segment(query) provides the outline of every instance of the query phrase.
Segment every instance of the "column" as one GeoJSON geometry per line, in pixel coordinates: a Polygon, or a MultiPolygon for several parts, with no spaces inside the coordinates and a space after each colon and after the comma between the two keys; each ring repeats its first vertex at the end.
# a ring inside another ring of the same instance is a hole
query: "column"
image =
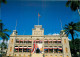
{"type": "Polygon", "coordinates": [[[44,52],[44,38],[43,40],[43,54],[44,52]]]}
{"type": "Polygon", "coordinates": [[[33,49],[33,38],[32,40],[32,46],[31,53],[33,49]]]}
{"type": "Polygon", "coordinates": [[[19,45],[18,47],[18,53],[19,51],[19,45]]]}
{"type": "Polygon", "coordinates": [[[49,52],[49,45],[48,47],[48,54],[49,52]]]}
{"type": "Polygon", "coordinates": [[[49,45],[49,41],[48,39],[48,43],[49,45]]]}
{"type": "Polygon", "coordinates": [[[56,39],[57,43],[59,42],[57,41],[56,39]]]}
{"type": "Polygon", "coordinates": [[[53,49],[53,54],[54,52],[54,47],[53,49]]]}
{"type": "MultiPolygon", "coordinates": [[[[22,52],[23,52],[23,48],[22,48],[22,52]]],[[[22,46],[23,47],[23,46],[22,46]]]]}
{"type": "Polygon", "coordinates": [[[36,52],[36,39],[35,41],[35,54],[36,52]]]}
{"type": "Polygon", "coordinates": [[[19,39],[19,43],[20,45],[20,41],[19,39]]]}

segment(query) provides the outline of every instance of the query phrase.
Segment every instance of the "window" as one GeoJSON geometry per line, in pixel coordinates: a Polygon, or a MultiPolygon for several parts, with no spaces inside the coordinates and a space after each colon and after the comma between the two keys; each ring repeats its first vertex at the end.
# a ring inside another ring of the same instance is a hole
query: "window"
{"type": "Polygon", "coordinates": [[[20,40],[20,43],[23,43],[23,40],[20,40]]]}
{"type": "Polygon", "coordinates": [[[66,43],[66,39],[64,39],[64,43],[66,43]]]}
{"type": "Polygon", "coordinates": [[[55,47],[52,49],[54,49],[54,53],[58,53],[58,49],[57,46],[53,46],[55,47]]]}
{"type": "Polygon", "coordinates": [[[68,49],[66,47],[65,49],[66,53],[68,53],[68,49]]]}
{"type": "Polygon", "coordinates": [[[19,46],[19,52],[22,52],[23,48],[22,46],[19,46]]]}
{"type": "Polygon", "coordinates": [[[10,53],[12,51],[12,47],[10,47],[10,53]]]}
{"type": "Polygon", "coordinates": [[[14,51],[17,52],[19,51],[19,47],[17,46],[16,45],[14,51]]]}
{"type": "Polygon", "coordinates": [[[48,44],[48,40],[46,38],[44,41],[45,44],[48,44]]]}
{"type": "Polygon", "coordinates": [[[58,38],[57,43],[61,43],[61,39],[59,39],[58,38]]]}
{"type": "Polygon", "coordinates": [[[19,41],[20,40],[16,39],[16,43],[19,43],[19,41]]]}
{"type": "Polygon", "coordinates": [[[53,53],[53,47],[51,45],[49,48],[49,53],[53,53]]]}
{"type": "Polygon", "coordinates": [[[58,46],[58,53],[62,53],[62,46],[58,46]]]}
{"type": "Polygon", "coordinates": [[[24,46],[23,51],[23,52],[27,52],[28,48],[27,50],[27,46],[24,46]]]}
{"type": "Polygon", "coordinates": [[[47,43],[52,43],[52,39],[51,39],[47,41],[49,42],[47,43]]]}
{"type": "Polygon", "coordinates": [[[57,43],[57,40],[55,39],[53,39],[53,43],[57,43]]]}

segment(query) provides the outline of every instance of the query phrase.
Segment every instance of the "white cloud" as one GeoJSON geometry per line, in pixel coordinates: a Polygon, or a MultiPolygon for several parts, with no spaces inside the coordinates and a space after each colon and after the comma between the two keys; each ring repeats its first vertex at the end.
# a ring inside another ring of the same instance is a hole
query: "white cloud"
{"type": "Polygon", "coordinates": [[[59,33],[50,33],[47,35],[59,35],[59,33]]]}

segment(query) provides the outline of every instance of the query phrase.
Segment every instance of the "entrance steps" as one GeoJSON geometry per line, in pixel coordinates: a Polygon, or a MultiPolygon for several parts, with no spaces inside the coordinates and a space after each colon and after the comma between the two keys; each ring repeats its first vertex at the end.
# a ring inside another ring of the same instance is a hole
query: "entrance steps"
{"type": "Polygon", "coordinates": [[[43,54],[39,53],[33,53],[31,57],[43,57],[43,54]]]}

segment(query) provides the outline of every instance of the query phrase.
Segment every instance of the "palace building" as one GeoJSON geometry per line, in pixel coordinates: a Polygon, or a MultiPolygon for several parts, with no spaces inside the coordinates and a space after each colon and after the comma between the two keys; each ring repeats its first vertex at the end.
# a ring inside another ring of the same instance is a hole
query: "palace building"
{"type": "Polygon", "coordinates": [[[10,38],[7,52],[7,56],[14,57],[71,57],[70,49],[69,44],[68,38],[64,31],[62,29],[59,35],[44,35],[44,28],[43,30],[42,25],[36,25],[35,25],[33,30],[32,28],[32,35],[17,35],[17,31],[15,30],[13,30],[13,32],[10,36],[10,38]]]}

